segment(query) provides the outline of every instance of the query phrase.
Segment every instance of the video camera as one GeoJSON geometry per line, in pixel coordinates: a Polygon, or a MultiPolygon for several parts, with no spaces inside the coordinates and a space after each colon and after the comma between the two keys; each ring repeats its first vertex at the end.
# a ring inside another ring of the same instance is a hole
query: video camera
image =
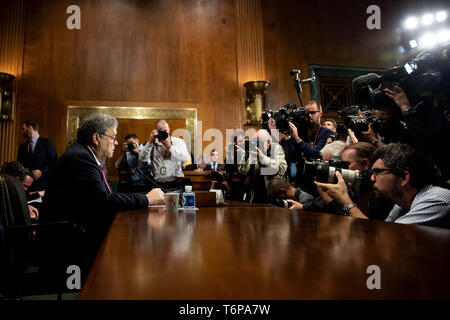
{"type": "Polygon", "coordinates": [[[371,73],[358,77],[353,80],[353,89],[358,104],[363,110],[372,109],[378,109],[383,106],[388,107],[398,108],[393,100],[386,96],[384,88],[388,88],[392,90],[396,84],[403,89],[410,102],[414,105],[425,99],[430,98],[437,92],[443,92],[448,95],[447,85],[450,74],[450,63],[449,44],[446,44],[436,50],[423,52],[415,58],[400,66],[396,66],[379,74],[371,73]]]}
{"type": "Polygon", "coordinates": [[[309,111],[303,107],[298,108],[296,104],[287,104],[281,108],[277,111],[273,113],[273,117],[275,121],[276,127],[280,132],[290,131],[289,122],[292,122],[296,127],[300,129],[305,127],[308,120],[309,115],[309,111]]]}
{"type": "Polygon", "coordinates": [[[368,130],[369,126],[369,123],[372,123],[372,130],[375,132],[380,132],[381,124],[381,120],[377,117],[372,115],[371,111],[366,110],[362,115],[358,115],[359,107],[355,105],[353,106],[347,107],[337,112],[337,116],[344,119],[344,125],[356,133],[364,132],[368,130]]]}

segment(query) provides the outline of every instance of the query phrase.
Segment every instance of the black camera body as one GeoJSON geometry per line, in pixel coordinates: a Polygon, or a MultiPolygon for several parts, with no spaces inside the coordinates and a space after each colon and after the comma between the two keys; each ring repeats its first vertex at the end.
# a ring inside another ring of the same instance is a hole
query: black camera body
{"type": "Polygon", "coordinates": [[[344,108],[337,113],[339,117],[344,118],[344,123],[345,127],[351,129],[353,132],[358,133],[367,131],[369,127],[369,123],[372,123],[372,130],[375,132],[380,132],[381,124],[381,120],[377,117],[373,116],[371,112],[367,111],[362,115],[358,115],[359,106],[354,105],[349,107],[344,108]]]}
{"type": "Polygon", "coordinates": [[[423,100],[432,98],[437,91],[448,95],[448,84],[450,76],[450,55],[448,54],[450,47],[447,43],[438,48],[420,53],[415,59],[409,61],[403,65],[397,66],[382,72],[378,75],[372,73],[361,76],[353,80],[353,88],[357,102],[362,109],[378,109],[383,106],[398,108],[391,98],[386,96],[384,89],[387,88],[392,89],[394,85],[398,85],[403,89],[411,104],[415,105],[423,100]]]}
{"type": "Polygon", "coordinates": [[[273,117],[276,123],[276,127],[279,131],[283,132],[288,131],[290,132],[289,122],[291,122],[299,129],[304,128],[308,120],[309,116],[309,111],[303,107],[299,108],[295,105],[291,104],[287,104],[278,110],[277,112],[273,113],[273,117]]]}
{"type": "Polygon", "coordinates": [[[163,141],[167,139],[169,135],[168,134],[166,131],[159,129],[157,131],[158,133],[157,137],[159,141],[163,141]]]}
{"type": "Polygon", "coordinates": [[[136,148],[137,146],[137,144],[133,142],[129,142],[127,146],[128,151],[130,151],[130,152],[136,148]]]}

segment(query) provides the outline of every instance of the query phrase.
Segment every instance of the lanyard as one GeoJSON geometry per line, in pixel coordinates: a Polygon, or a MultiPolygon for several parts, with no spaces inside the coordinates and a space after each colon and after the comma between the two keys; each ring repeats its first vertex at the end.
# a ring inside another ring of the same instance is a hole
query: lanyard
{"type": "Polygon", "coordinates": [[[315,146],[316,145],[316,141],[319,133],[321,129],[321,125],[319,125],[319,127],[317,131],[316,135],[314,139],[314,141],[312,144],[311,140],[309,143],[311,147],[315,146]]]}

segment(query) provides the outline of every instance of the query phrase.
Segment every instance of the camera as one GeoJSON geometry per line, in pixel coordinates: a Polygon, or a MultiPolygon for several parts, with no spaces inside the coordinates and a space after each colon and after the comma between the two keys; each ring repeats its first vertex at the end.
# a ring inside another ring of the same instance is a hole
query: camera
{"type": "Polygon", "coordinates": [[[136,148],[137,147],[136,143],[132,142],[129,142],[127,145],[128,152],[129,150],[130,152],[136,148]]]}
{"type": "Polygon", "coordinates": [[[272,201],[271,199],[271,204],[274,205],[278,207],[285,208],[289,208],[289,204],[286,200],[282,199],[273,199],[272,201]]]}
{"type": "MultiPolygon", "coordinates": [[[[359,190],[361,182],[361,178],[360,174],[356,171],[332,166],[324,162],[318,161],[305,161],[303,171],[304,176],[308,179],[314,179],[319,182],[328,183],[337,183],[336,171],[339,171],[347,185],[348,189],[354,191],[359,190]]],[[[334,163],[337,164],[336,160],[334,163]]]]}
{"type": "Polygon", "coordinates": [[[384,89],[388,88],[392,89],[395,84],[402,88],[413,106],[424,100],[433,98],[436,92],[448,94],[447,86],[450,75],[450,69],[449,65],[450,55],[448,54],[450,45],[447,43],[433,50],[422,52],[413,59],[402,65],[394,67],[379,74],[371,73],[355,78],[352,83],[355,96],[360,107],[370,109],[379,109],[381,106],[398,108],[393,101],[393,100],[386,96],[384,89]]]}
{"type": "Polygon", "coordinates": [[[167,139],[168,137],[168,133],[166,131],[159,129],[157,130],[158,134],[157,137],[159,141],[163,141],[167,139]]]}
{"type": "Polygon", "coordinates": [[[309,115],[309,111],[303,107],[299,108],[295,105],[291,104],[287,104],[281,108],[276,112],[273,113],[273,117],[276,123],[276,128],[280,131],[290,131],[289,122],[292,122],[298,129],[305,128],[305,124],[307,123],[309,115]]]}
{"type": "Polygon", "coordinates": [[[358,133],[367,131],[369,127],[369,123],[372,123],[372,130],[375,132],[380,132],[381,125],[381,121],[379,118],[372,115],[371,111],[367,111],[362,115],[358,115],[359,106],[356,105],[344,108],[337,113],[339,117],[344,118],[344,123],[345,127],[351,129],[353,132],[358,133]]]}

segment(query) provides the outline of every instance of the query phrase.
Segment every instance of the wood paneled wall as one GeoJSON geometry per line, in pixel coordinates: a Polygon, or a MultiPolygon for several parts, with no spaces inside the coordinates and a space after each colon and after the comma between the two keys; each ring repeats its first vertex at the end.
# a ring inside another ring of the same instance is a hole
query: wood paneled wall
{"type": "Polygon", "coordinates": [[[22,78],[24,41],[24,29],[25,25],[24,12],[24,0],[5,0],[0,2],[0,72],[8,73],[15,76],[13,83],[13,89],[15,93],[15,101],[16,107],[13,115],[15,122],[7,121],[0,121],[0,165],[5,162],[16,160],[20,131],[20,120],[18,104],[20,100],[20,85],[22,78]]]}
{"type": "MultiPolygon", "coordinates": [[[[202,121],[203,130],[210,128],[239,128],[243,122],[243,95],[242,84],[250,77],[260,77],[272,82],[266,93],[266,103],[276,108],[287,103],[298,103],[289,72],[292,68],[300,68],[306,78],[310,64],[388,68],[395,63],[394,51],[397,45],[395,29],[405,9],[421,1],[396,1],[380,0],[377,4],[381,7],[382,29],[373,31],[366,28],[366,8],[372,3],[368,0],[348,1],[324,0],[319,1],[273,0],[119,0],[75,1],[81,9],[81,30],[67,30],[66,23],[68,6],[75,3],[68,0],[53,1],[49,0],[8,0],[7,17],[14,17],[3,21],[16,33],[19,44],[19,33],[25,34],[24,57],[18,50],[13,59],[23,62],[23,75],[20,80],[19,97],[20,119],[33,118],[41,124],[41,134],[54,139],[59,155],[64,151],[66,144],[66,101],[110,101],[131,103],[135,101],[154,103],[195,103],[198,107],[198,120],[202,121]],[[15,26],[21,19],[13,8],[22,2],[26,8],[26,32],[15,26]]],[[[6,140],[10,143],[2,149],[15,150],[19,142],[12,132],[6,140]]],[[[304,86],[304,100],[309,99],[309,87],[304,86]]],[[[1,45],[9,48],[16,46],[2,39],[1,45]]]]}

